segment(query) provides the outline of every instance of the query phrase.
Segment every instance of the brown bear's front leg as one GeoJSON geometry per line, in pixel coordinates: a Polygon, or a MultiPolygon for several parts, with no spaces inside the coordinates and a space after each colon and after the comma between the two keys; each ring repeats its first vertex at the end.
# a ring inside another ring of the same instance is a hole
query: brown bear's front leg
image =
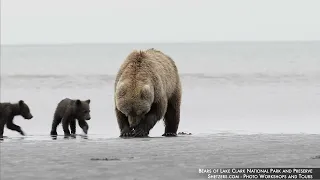
{"type": "Polygon", "coordinates": [[[145,117],[141,122],[141,123],[137,125],[134,129],[134,133],[133,136],[136,137],[146,137],[148,136],[150,131],[154,126],[157,122],[158,121],[157,118],[156,114],[152,112],[149,112],[145,117]]]}
{"type": "Polygon", "coordinates": [[[120,131],[120,137],[132,137],[133,133],[132,135],[132,128],[129,127],[129,125],[128,118],[116,108],[115,107],[116,116],[118,124],[120,131]]]}
{"type": "Polygon", "coordinates": [[[144,137],[148,136],[150,131],[161,118],[164,112],[163,113],[163,109],[166,109],[166,104],[164,103],[154,103],[151,108],[151,110],[147,113],[145,117],[134,129],[134,137],[144,137]]]}

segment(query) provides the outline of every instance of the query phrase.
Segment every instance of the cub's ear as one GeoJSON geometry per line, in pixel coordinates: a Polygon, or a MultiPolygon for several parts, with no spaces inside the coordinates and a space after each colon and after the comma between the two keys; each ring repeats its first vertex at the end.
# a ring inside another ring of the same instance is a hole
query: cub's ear
{"type": "Polygon", "coordinates": [[[24,102],[25,101],[21,100],[18,102],[20,106],[24,104],[24,102]]]}
{"type": "Polygon", "coordinates": [[[87,102],[89,105],[91,101],[90,99],[89,99],[84,102],[87,102]]]}
{"type": "Polygon", "coordinates": [[[76,105],[81,105],[81,101],[79,99],[77,100],[76,101],[76,105]]]}

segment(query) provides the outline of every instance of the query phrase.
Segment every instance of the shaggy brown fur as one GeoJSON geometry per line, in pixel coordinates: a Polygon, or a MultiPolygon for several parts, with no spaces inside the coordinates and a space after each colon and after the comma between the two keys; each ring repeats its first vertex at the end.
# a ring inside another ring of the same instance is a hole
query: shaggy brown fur
{"type": "Polygon", "coordinates": [[[165,126],[165,132],[162,136],[175,136],[180,122],[181,86],[178,70],[174,62],[171,58],[160,51],[153,49],[149,49],[145,51],[134,51],[129,54],[121,66],[116,77],[114,91],[115,110],[120,132],[120,137],[129,136],[148,136],[149,132],[160,119],[164,118],[165,126]]]}

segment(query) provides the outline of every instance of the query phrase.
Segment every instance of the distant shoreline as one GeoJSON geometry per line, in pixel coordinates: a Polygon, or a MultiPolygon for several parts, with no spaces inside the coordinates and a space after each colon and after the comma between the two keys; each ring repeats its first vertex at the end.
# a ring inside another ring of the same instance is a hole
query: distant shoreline
{"type": "Polygon", "coordinates": [[[85,43],[62,43],[42,44],[1,44],[1,47],[25,47],[54,46],[91,46],[112,45],[164,45],[185,44],[234,44],[270,44],[274,43],[281,44],[290,44],[311,43],[320,43],[320,40],[317,40],[313,41],[198,41],[178,42],[120,42],[100,43],[89,43],[91,42],[85,43]]]}

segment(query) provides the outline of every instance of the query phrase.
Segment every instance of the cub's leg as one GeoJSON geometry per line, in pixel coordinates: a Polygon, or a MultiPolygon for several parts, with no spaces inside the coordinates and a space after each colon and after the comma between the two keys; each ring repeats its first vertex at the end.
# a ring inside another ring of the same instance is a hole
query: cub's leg
{"type": "Polygon", "coordinates": [[[20,134],[24,136],[26,134],[22,131],[21,127],[13,123],[13,121],[8,121],[7,124],[7,128],[11,130],[19,132],[20,134]]]}
{"type": "Polygon", "coordinates": [[[57,136],[57,128],[58,126],[61,122],[62,118],[56,114],[55,113],[54,118],[52,124],[52,126],[50,134],[52,136],[57,136]]]}
{"type": "Polygon", "coordinates": [[[75,121],[76,120],[69,117],[64,117],[62,120],[62,125],[65,137],[66,136],[70,136],[71,135],[69,130],[69,126],[71,121],[75,121]]]}
{"type": "Polygon", "coordinates": [[[3,138],[4,127],[6,123],[6,119],[5,118],[1,118],[0,121],[0,138],[3,138]]]}
{"type": "Polygon", "coordinates": [[[82,129],[85,134],[89,133],[88,132],[88,129],[89,127],[86,121],[84,120],[78,120],[78,123],[79,125],[82,129]]]}
{"type": "Polygon", "coordinates": [[[76,120],[71,120],[70,122],[70,126],[71,134],[74,134],[75,136],[76,132],[76,120]]]}

